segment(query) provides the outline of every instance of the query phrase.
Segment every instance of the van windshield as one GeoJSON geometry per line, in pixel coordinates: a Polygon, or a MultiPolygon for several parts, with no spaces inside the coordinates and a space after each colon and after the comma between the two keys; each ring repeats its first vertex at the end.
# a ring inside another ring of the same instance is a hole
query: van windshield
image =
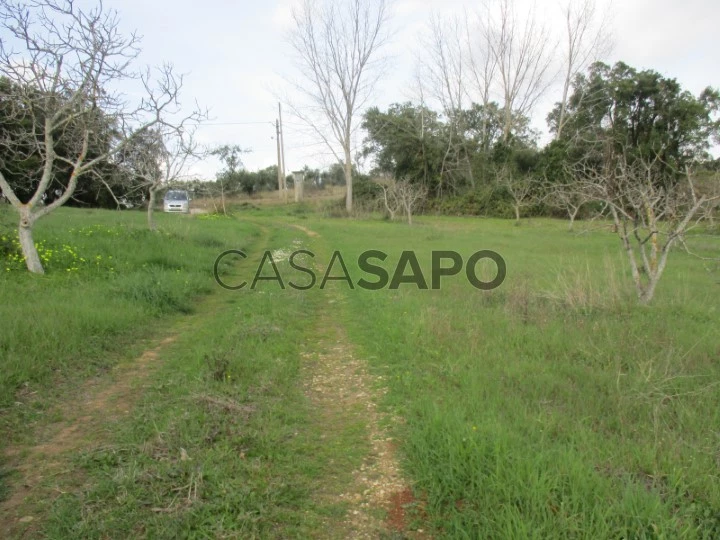
{"type": "Polygon", "coordinates": [[[165,196],[166,201],[167,200],[176,201],[185,201],[188,199],[187,194],[187,192],[183,191],[169,191],[165,196]]]}

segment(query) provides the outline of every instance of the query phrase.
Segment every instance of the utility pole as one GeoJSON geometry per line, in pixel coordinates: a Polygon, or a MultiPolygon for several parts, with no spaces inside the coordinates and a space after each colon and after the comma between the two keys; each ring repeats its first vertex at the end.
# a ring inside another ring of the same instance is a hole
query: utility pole
{"type": "Polygon", "coordinates": [[[283,198],[285,193],[284,184],[284,177],[282,167],[281,149],[280,134],[280,129],[279,120],[276,120],[275,124],[276,130],[277,154],[277,162],[279,194],[280,198],[283,198]]]}
{"type": "Polygon", "coordinates": [[[286,184],[285,163],[284,135],[282,123],[282,117],[281,104],[282,103],[278,102],[279,122],[279,128],[281,151],[282,175],[282,189],[284,196],[285,203],[287,201],[287,188],[286,184]]]}

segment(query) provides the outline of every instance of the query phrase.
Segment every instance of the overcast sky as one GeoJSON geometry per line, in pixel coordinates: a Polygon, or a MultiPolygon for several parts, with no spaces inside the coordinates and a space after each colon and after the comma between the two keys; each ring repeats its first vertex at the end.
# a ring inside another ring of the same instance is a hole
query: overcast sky
{"type": "MultiPolygon", "coordinates": [[[[242,157],[246,167],[253,171],[277,163],[273,124],[277,116],[277,95],[289,91],[283,78],[294,73],[292,51],[285,38],[292,24],[291,12],[293,0],[107,0],[104,5],[118,10],[124,26],[142,35],[142,63],[155,64],[168,61],[186,75],[183,101],[191,106],[194,100],[210,110],[211,120],[200,129],[199,138],[207,145],[236,144],[253,151],[242,157]]],[[[716,0],[615,0],[612,5],[612,30],[615,48],[607,61],[621,60],[639,69],[652,68],[667,76],[677,78],[685,88],[697,95],[705,86],[720,87],[720,50],[717,25],[720,20],[720,3],[716,0]]],[[[423,54],[418,40],[433,12],[442,15],[474,10],[478,2],[458,0],[396,0],[392,5],[392,40],[387,50],[392,59],[391,70],[380,82],[372,103],[381,107],[414,98],[413,81],[418,56],[423,54]]],[[[288,172],[304,166],[323,167],[333,162],[326,150],[307,137],[288,111],[284,111],[286,158],[288,172]]],[[[556,85],[538,105],[533,120],[535,129],[546,130],[544,119],[560,92],[556,85]]],[[[536,2],[537,10],[551,25],[561,25],[561,0],[536,2]]],[[[213,159],[195,167],[195,173],[212,179],[219,166],[213,159]]],[[[517,0],[525,10],[526,0],[517,0]]]]}

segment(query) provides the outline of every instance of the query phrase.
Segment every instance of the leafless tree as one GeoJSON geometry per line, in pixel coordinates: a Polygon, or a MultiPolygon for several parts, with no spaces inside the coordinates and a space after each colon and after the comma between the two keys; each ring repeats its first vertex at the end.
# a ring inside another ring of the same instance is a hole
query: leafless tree
{"type": "Polygon", "coordinates": [[[513,199],[513,207],[517,224],[520,222],[522,208],[541,202],[540,191],[540,183],[537,178],[531,175],[515,173],[506,165],[497,168],[496,173],[496,181],[498,185],[504,187],[513,199]]]}
{"type": "Polygon", "coordinates": [[[378,182],[383,191],[382,200],[384,206],[391,220],[395,220],[396,216],[398,212],[403,212],[409,225],[413,224],[412,217],[415,209],[426,200],[428,193],[427,187],[419,183],[413,183],[405,180],[386,179],[378,182]]]}
{"type": "Polygon", "coordinates": [[[308,107],[290,103],[294,113],[310,127],[344,168],[346,187],[346,209],[351,212],[353,203],[352,180],[352,140],[355,128],[354,121],[370,96],[381,71],[382,59],[379,55],[379,51],[387,40],[388,11],[385,0],[304,0],[299,9],[293,10],[294,29],[290,36],[290,42],[296,53],[302,80],[295,84],[296,89],[304,95],[308,102],[308,107]]]}
{"type": "Polygon", "coordinates": [[[546,194],[545,201],[550,205],[566,212],[569,220],[568,230],[572,231],[574,227],[574,223],[582,207],[586,204],[592,201],[592,195],[585,191],[577,189],[572,183],[564,184],[558,184],[546,182],[541,190],[546,194]]]}
{"type": "Polygon", "coordinates": [[[590,155],[574,166],[577,187],[584,195],[607,205],[628,260],[639,301],[646,304],[652,300],[658,283],[665,269],[671,249],[677,242],[681,242],[686,232],[695,227],[715,209],[720,201],[719,190],[701,190],[697,188],[693,172],[688,169],[674,177],[669,177],[660,165],[660,152],[651,157],[637,157],[629,159],[626,152],[609,151],[605,148],[599,165],[598,154],[590,155]]]}
{"type": "Polygon", "coordinates": [[[406,180],[402,180],[395,183],[396,196],[399,201],[407,219],[409,226],[413,223],[412,219],[414,210],[427,198],[428,191],[426,186],[418,183],[413,183],[406,180]]]}
{"type": "Polygon", "coordinates": [[[432,96],[441,106],[447,121],[445,148],[441,166],[439,191],[442,191],[443,185],[448,183],[452,186],[456,178],[463,178],[474,188],[475,182],[467,145],[467,139],[463,136],[466,129],[463,112],[464,103],[468,94],[467,67],[467,45],[465,38],[467,31],[467,23],[463,23],[458,17],[444,19],[434,14],[430,21],[429,32],[421,37],[423,43],[422,52],[419,56],[420,74],[432,96]]]}
{"type": "Polygon", "coordinates": [[[552,60],[550,55],[552,46],[548,30],[537,22],[534,9],[521,18],[515,12],[513,0],[498,0],[496,14],[491,11],[487,28],[489,29],[488,42],[496,64],[503,101],[503,140],[507,143],[512,132],[514,117],[530,116],[533,107],[547,89],[551,81],[550,70],[552,60]]]}
{"type": "Polygon", "coordinates": [[[565,23],[565,41],[562,97],[560,103],[560,109],[556,132],[556,138],[560,138],[566,121],[566,111],[570,87],[577,74],[585,70],[587,66],[608,54],[612,48],[612,41],[608,31],[608,11],[599,13],[594,0],[583,0],[579,3],[570,1],[564,8],[563,12],[565,23]]]}
{"type": "Polygon", "coordinates": [[[463,41],[462,24],[458,17],[444,19],[437,15],[433,15],[430,20],[428,32],[422,35],[423,49],[419,59],[426,86],[434,98],[438,101],[446,115],[452,115],[462,109],[466,94],[465,67],[465,45],[463,41]]]}
{"type": "Polygon", "coordinates": [[[395,220],[397,212],[401,209],[401,203],[398,198],[394,179],[390,179],[382,182],[378,182],[382,190],[382,199],[383,205],[391,221],[395,220]]]}
{"type": "Polygon", "coordinates": [[[492,100],[492,93],[497,71],[497,57],[493,54],[492,41],[492,30],[489,26],[490,18],[487,3],[484,3],[482,11],[476,14],[475,25],[471,27],[469,18],[466,13],[465,40],[467,48],[467,69],[472,86],[471,99],[476,102],[482,104],[483,108],[482,130],[484,151],[489,151],[490,139],[487,135],[488,131],[488,114],[489,106],[492,100]]]}
{"type": "MultiPolygon", "coordinates": [[[[140,181],[140,185],[148,192],[147,222],[150,230],[156,230],[154,215],[157,193],[165,187],[184,179],[187,172],[187,168],[190,163],[199,160],[204,154],[194,138],[197,124],[191,124],[186,127],[186,122],[182,122],[178,125],[160,125],[148,132],[148,137],[142,137],[140,147],[136,149],[137,155],[134,161],[132,172],[140,181]]],[[[130,144],[126,149],[130,149],[130,144]]]]}
{"type": "Polygon", "coordinates": [[[0,142],[6,161],[19,162],[32,158],[40,161],[39,183],[28,201],[20,200],[5,177],[0,173],[0,188],[19,215],[19,239],[28,270],[34,273],[44,273],[32,235],[33,227],[37,220],[57,209],[71,198],[79,183],[87,180],[95,167],[128,144],[133,138],[164,121],[168,114],[178,111],[178,94],[183,82],[168,66],[161,68],[159,77],[140,76],[131,71],[131,63],[138,55],[138,40],[135,35],[123,36],[116,12],[104,10],[102,4],[85,11],[71,0],[33,0],[21,4],[10,0],[0,2],[0,75],[11,82],[9,95],[4,96],[10,121],[28,127],[16,136],[3,138],[0,142]],[[111,90],[117,83],[134,77],[142,82],[147,97],[130,111],[125,99],[111,90]],[[59,166],[69,169],[69,179],[56,200],[44,206],[42,202],[59,166]],[[99,139],[103,136],[101,126],[110,124],[126,136],[109,144],[99,139]],[[88,156],[90,146],[104,148],[99,154],[88,156]]]}

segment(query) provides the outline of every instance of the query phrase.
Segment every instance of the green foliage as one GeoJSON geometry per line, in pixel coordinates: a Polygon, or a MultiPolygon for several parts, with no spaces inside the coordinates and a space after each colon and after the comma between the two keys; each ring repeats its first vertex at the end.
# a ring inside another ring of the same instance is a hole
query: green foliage
{"type": "MultiPolygon", "coordinates": [[[[720,95],[717,90],[707,87],[697,98],[682,88],[677,80],[665,77],[653,70],[639,71],[620,61],[613,66],[599,62],[590,67],[587,74],[579,74],[574,82],[567,110],[567,122],[563,129],[562,138],[580,146],[598,140],[607,139],[617,152],[623,152],[630,157],[635,156],[653,159],[656,155],[660,157],[660,165],[670,174],[681,173],[692,160],[708,159],[707,150],[720,135],[720,121],[717,117],[720,105],[720,95]]],[[[552,131],[557,131],[559,104],[547,118],[552,131]]]]}
{"type": "Polygon", "coordinates": [[[362,126],[368,133],[365,143],[364,154],[375,156],[378,171],[390,174],[397,178],[406,178],[411,181],[429,183],[439,178],[442,158],[442,142],[439,136],[441,125],[437,113],[424,107],[416,107],[409,103],[391,105],[385,113],[376,108],[369,109],[365,114],[362,126]]]}
{"type": "MultiPolygon", "coordinates": [[[[532,177],[566,185],[574,181],[569,172],[573,163],[595,152],[598,160],[603,159],[598,146],[610,141],[613,151],[651,159],[657,154],[666,175],[680,174],[690,162],[702,161],[712,168],[708,150],[713,142],[720,140],[720,93],[708,87],[697,97],[682,89],[676,80],[664,77],[652,70],[638,71],[621,62],[612,67],[598,62],[575,79],[562,135],[539,151],[535,144],[538,135],[529,128],[529,119],[518,117],[513,120],[514,130],[506,141],[502,137],[503,112],[495,102],[484,106],[474,103],[467,109],[442,118],[437,112],[409,103],[393,104],[385,112],[373,107],[365,114],[363,125],[367,132],[363,154],[375,158],[376,172],[423,183],[430,188],[430,197],[444,200],[429,202],[428,207],[441,212],[506,216],[505,198],[495,187],[498,168],[508,169],[516,177],[532,177]]],[[[556,132],[561,108],[558,104],[548,117],[551,131],[556,132]]],[[[537,206],[534,211],[547,212],[551,209],[537,206]]]]}
{"type": "MultiPolygon", "coordinates": [[[[497,104],[491,103],[486,107],[475,103],[467,110],[458,111],[452,118],[443,118],[427,108],[406,104],[392,104],[385,113],[374,107],[365,114],[363,126],[369,133],[365,141],[364,156],[372,155],[376,162],[376,172],[423,184],[429,188],[431,197],[454,200],[446,205],[440,202],[430,202],[429,206],[438,209],[445,208],[452,213],[485,212],[488,208],[476,208],[476,191],[494,191],[497,167],[510,167],[515,175],[528,175],[534,173],[539,160],[538,152],[533,142],[537,135],[530,130],[528,118],[514,118],[515,129],[507,142],[502,139],[502,113],[497,104]]],[[[489,211],[494,215],[505,214],[504,210],[495,207],[489,211]]]]}
{"type": "Polygon", "coordinates": [[[353,195],[354,199],[360,202],[371,202],[377,199],[382,193],[382,188],[377,183],[373,182],[368,179],[362,178],[355,181],[353,185],[353,195]]]}
{"type": "MultiPolygon", "coordinates": [[[[20,200],[26,203],[34,194],[40,181],[44,163],[38,149],[44,140],[42,133],[36,134],[32,124],[43,126],[46,112],[38,103],[49,103],[50,110],[54,110],[54,100],[66,100],[64,95],[46,96],[47,101],[38,99],[39,90],[20,86],[4,77],[0,77],[0,137],[13,141],[13,153],[5,145],[0,150],[0,170],[20,200]],[[19,96],[30,93],[36,105],[30,110],[24,106],[19,96]]],[[[100,110],[93,107],[92,112],[84,112],[81,118],[67,123],[61,132],[55,133],[55,151],[60,159],[55,160],[52,179],[45,193],[45,202],[49,203],[57,198],[56,190],[64,191],[69,181],[71,166],[63,160],[74,160],[80,152],[81,132],[86,126],[90,128],[86,161],[108,152],[118,140],[118,130],[112,119],[100,110]]],[[[95,167],[94,174],[86,174],[79,182],[72,199],[66,203],[70,206],[93,206],[116,208],[116,203],[102,180],[113,187],[116,197],[121,198],[137,192],[137,182],[133,182],[132,172],[124,166],[123,158],[103,161],[95,167]]]]}
{"type": "Polygon", "coordinates": [[[278,188],[277,166],[275,165],[253,172],[245,170],[239,155],[249,152],[236,145],[224,145],[214,150],[212,154],[218,157],[224,164],[225,168],[217,174],[216,182],[204,182],[196,187],[205,195],[216,196],[221,194],[230,195],[237,193],[242,193],[250,195],[263,190],[274,190],[278,188]]]}
{"type": "Polygon", "coordinates": [[[426,212],[455,216],[477,216],[507,218],[513,217],[512,200],[504,189],[490,185],[458,195],[427,201],[426,206],[426,212]]]}

